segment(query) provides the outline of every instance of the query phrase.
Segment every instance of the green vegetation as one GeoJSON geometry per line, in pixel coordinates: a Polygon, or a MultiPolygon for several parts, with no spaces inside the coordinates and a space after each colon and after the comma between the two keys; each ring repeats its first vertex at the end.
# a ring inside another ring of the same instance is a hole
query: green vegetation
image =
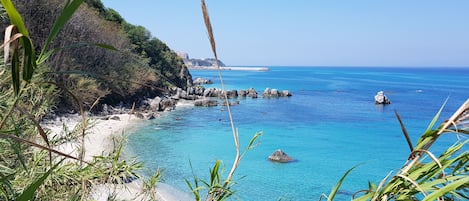
{"type": "MultiPolygon", "coordinates": [[[[120,139],[115,142],[114,150],[107,154],[85,161],[84,139],[91,125],[84,115],[85,110],[91,110],[96,103],[133,102],[138,101],[130,98],[149,96],[165,92],[169,86],[185,87],[191,76],[176,56],[166,45],[154,38],[150,37],[138,42],[148,45],[159,44],[149,51],[153,56],[139,55],[130,38],[121,26],[115,22],[102,19],[96,11],[79,0],[62,1],[56,0],[21,1],[1,0],[0,12],[2,28],[5,28],[5,40],[1,47],[4,52],[1,56],[0,79],[0,200],[86,200],[92,186],[100,184],[121,184],[140,177],[136,172],[142,168],[142,164],[135,161],[125,161],[120,158],[124,140],[120,139]],[[82,114],[82,123],[71,129],[66,128],[65,136],[52,136],[39,125],[43,118],[57,110],[75,110],[82,114]],[[82,152],[76,157],[54,149],[67,142],[76,142],[82,152]],[[166,67],[149,61],[165,60],[166,67]]],[[[151,192],[160,175],[158,170],[145,184],[145,190],[151,192]]]]}
{"type": "MultiPolygon", "coordinates": [[[[150,35],[146,28],[129,24],[114,10],[105,8],[99,0],[31,0],[21,1],[1,0],[0,19],[5,30],[5,40],[1,47],[4,52],[0,57],[0,200],[86,200],[91,187],[100,184],[119,184],[140,177],[136,172],[143,167],[139,162],[121,160],[121,155],[124,139],[115,140],[114,150],[104,156],[97,156],[88,162],[83,159],[86,150],[83,142],[91,123],[84,116],[85,111],[93,108],[96,102],[114,104],[119,102],[130,103],[136,102],[141,97],[156,95],[174,86],[184,88],[190,80],[190,75],[177,56],[163,43],[150,35]],[[66,132],[66,136],[51,136],[38,124],[45,116],[59,109],[79,111],[82,115],[82,123],[66,132]],[[53,148],[71,140],[80,144],[81,154],[76,157],[58,151],[53,148]]],[[[367,189],[359,192],[351,199],[359,200],[467,200],[469,185],[468,168],[469,152],[465,149],[469,140],[457,142],[437,157],[429,149],[444,133],[468,134],[469,102],[468,100],[454,115],[435,129],[441,109],[414,147],[408,139],[411,153],[405,165],[396,174],[387,176],[378,185],[370,183],[367,189]]],[[[228,176],[223,181],[220,161],[216,161],[210,172],[210,178],[207,182],[194,175],[193,183],[186,181],[197,200],[226,200],[235,194],[232,178],[244,154],[255,146],[260,133],[254,136],[242,154],[237,133],[228,103],[228,108],[236,150],[236,157],[228,176]],[[200,194],[206,192],[206,197],[200,194]]],[[[142,187],[149,193],[148,200],[154,200],[155,185],[162,175],[157,171],[142,187]]],[[[212,29],[205,4],[202,0],[204,17],[215,57],[218,61],[212,29]]],[[[353,167],[345,174],[326,199],[331,201],[353,167]]],[[[409,136],[398,114],[404,135],[409,136]]]]}
{"type": "MultiPolygon", "coordinates": [[[[74,101],[63,88],[80,98],[86,111],[93,108],[95,102],[111,105],[122,104],[129,107],[135,102],[140,103],[142,99],[167,93],[169,87],[177,87],[185,89],[192,79],[187,68],[183,64],[182,60],[160,40],[151,36],[150,32],[141,26],[129,24],[114,10],[105,8],[100,0],[87,0],[77,8],[75,12],[70,16],[69,23],[63,23],[62,29],[56,30],[54,34],[55,40],[51,43],[48,33],[64,7],[66,1],[56,0],[29,0],[25,1],[15,1],[15,5],[22,17],[33,41],[35,50],[44,49],[53,53],[44,65],[44,76],[50,77],[60,88],[56,101],[58,112],[78,111],[74,101]],[[42,46],[47,43],[48,47],[42,46]]],[[[99,111],[99,105],[91,111],[99,111]]],[[[42,56],[47,52],[41,52],[42,56]]]]}

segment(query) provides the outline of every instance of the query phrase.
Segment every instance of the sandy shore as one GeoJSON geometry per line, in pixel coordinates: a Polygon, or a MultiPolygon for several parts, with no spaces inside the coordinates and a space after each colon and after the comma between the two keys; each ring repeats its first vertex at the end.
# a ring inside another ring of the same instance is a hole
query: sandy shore
{"type": "MultiPolygon", "coordinates": [[[[133,115],[124,114],[112,115],[113,118],[106,119],[102,117],[88,117],[90,126],[85,137],[85,161],[91,161],[94,156],[106,154],[113,150],[113,138],[118,137],[126,133],[131,129],[135,129],[144,124],[145,120],[139,119],[133,115]]],[[[149,200],[142,195],[142,180],[136,180],[130,183],[120,185],[116,184],[105,184],[96,186],[90,193],[90,200],[104,201],[113,195],[120,200],[149,200]]],[[[64,128],[71,130],[83,123],[80,115],[71,115],[66,117],[57,117],[55,120],[44,122],[43,127],[50,132],[50,136],[59,135],[65,135],[64,128]]],[[[155,195],[157,200],[166,201],[178,201],[193,200],[192,196],[160,182],[157,186],[155,195]]],[[[54,148],[78,158],[79,152],[79,142],[69,142],[54,148]]]]}

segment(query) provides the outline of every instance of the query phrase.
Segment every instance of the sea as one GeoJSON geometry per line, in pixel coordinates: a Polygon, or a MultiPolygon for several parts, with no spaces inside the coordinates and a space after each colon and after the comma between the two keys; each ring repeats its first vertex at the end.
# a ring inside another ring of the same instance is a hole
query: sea
{"type": "MultiPolygon", "coordinates": [[[[347,170],[357,166],[345,179],[335,200],[350,200],[354,193],[368,188],[369,182],[377,184],[389,174],[395,173],[405,163],[410,151],[395,113],[400,115],[414,145],[443,105],[438,124],[451,116],[469,97],[469,68],[421,67],[417,68],[391,67],[314,67],[274,66],[268,71],[246,71],[226,70],[222,73],[227,90],[256,88],[260,96],[256,99],[239,97],[239,105],[231,107],[235,126],[238,131],[243,156],[233,178],[235,195],[229,200],[263,201],[278,200],[317,200],[324,195],[328,195],[347,170]],[[279,148],[295,160],[289,163],[269,162],[268,157],[279,148]],[[266,88],[291,91],[292,97],[262,98],[262,93],[266,88]],[[381,90],[391,101],[390,105],[375,105],[374,97],[381,90]],[[246,151],[247,146],[253,136],[258,132],[262,133],[254,148],[246,151]]],[[[160,118],[152,120],[130,133],[125,153],[145,163],[144,175],[149,175],[159,168],[162,172],[162,182],[182,191],[191,193],[185,179],[193,183],[194,177],[210,182],[210,170],[218,159],[222,161],[221,182],[225,179],[231,169],[236,154],[232,131],[226,106],[196,107],[188,105],[180,105],[174,111],[162,113],[160,118]]],[[[429,150],[437,155],[461,138],[468,139],[454,134],[445,134],[429,150]]],[[[205,88],[221,88],[218,71],[202,70],[191,70],[193,78],[202,77],[214,81],[205,88]]]]}

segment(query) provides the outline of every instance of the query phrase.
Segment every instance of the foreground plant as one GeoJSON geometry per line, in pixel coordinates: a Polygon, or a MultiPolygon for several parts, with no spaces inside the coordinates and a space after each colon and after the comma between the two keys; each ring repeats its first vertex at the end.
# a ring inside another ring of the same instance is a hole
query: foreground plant
{"type": "Polygon", "coordinates": [[[0,68],[0,200],[81,200],[86,199],[88,188],[95,184],[102,183],[123,183],[136,177],[135,171],[141,167],[140,163],[133,162],[129,163],[120,160],[122,143],[108,155],[95,157],[93,161],[83,161],[85,152],[84,141],[89,126],[78,98],[71,94],[79,106],[82,120],[75,131],[62,138],[51,138],[38,122],[51,110],[53,97],[57,94],[57,85],[46,79],[41,72],[45,71],[47,58],[61,49],[48,50],[49,46],[63,26],[68,22],[73,14],[83,2],[83,0],[68,0],[65,4],[62,12],[53,26],[49,35],[39,55],[36,55],[33,42],[25,25],[22,18],[10,0],[0,0],[2,7],[7,14],[11,24],[5,31],[5,39],[1,47],[4,52],[2,59],[3,64],[0,68]],[[76,157],[53,149],[64,140],[76,139],[79,135],[80,155],[76,157]]]}
{"type": "MultiPolygon", "coordinates": [[[[369,200],[375,201],[388,200],[422,200],[426,201],[435,200],[469,200],[469,177],[468,173],[469,169],[469,152],[466,145],[469,143],[469,139],[463,140],[460,136],[469,134],[469,98],[451,117],[436,128],[434,127],[444,107],[442,106],[418,141],[416,146],[413,146],[405,127],[396,111],[396,115],[401,125],[402,130],[406,138],[411,152],[404,166],[395,174],[386,176],[378,185],[374,184],[370,184],[368,189],[357,192],[352,198],[352,200],[360,201],[369,200]],[[453,145],[449,147],[437,158],[430,150],[433,144],[444,134],[449,134],[452,133],[458,136],[459,140],[453,145]]],[[[337,190],[334,190],[326,199],[333,200],[337,190]]],[[[349,170],[339,182],[335,188],[338,189],[342,183],[349,170]]]]}

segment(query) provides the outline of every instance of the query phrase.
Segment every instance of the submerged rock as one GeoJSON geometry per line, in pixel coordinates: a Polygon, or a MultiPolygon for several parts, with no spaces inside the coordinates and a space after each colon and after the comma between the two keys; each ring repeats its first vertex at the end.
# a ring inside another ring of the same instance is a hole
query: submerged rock
{"type": "Polygon", "coordinates": [[[269,160],[277,162],[285,163],[293,161],[294,159],[289,156],[284,152],[280,149],[278,149],[272,154],[268,157],[269,159],[269,160]]]}

